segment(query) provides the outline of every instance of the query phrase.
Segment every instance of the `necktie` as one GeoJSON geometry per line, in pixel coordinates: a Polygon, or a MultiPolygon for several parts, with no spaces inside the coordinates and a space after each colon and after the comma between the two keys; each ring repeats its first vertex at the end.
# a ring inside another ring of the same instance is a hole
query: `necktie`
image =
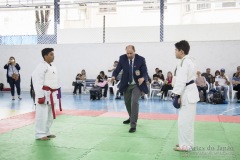
{"type": "Polygon", "coordinates": [[[131,84],[133,80],[133,72],[132,74],[133,70],[132,67],[133,69],[132,64],[132,60],[130,60],[129,73],[129,84],[131,84]]]}

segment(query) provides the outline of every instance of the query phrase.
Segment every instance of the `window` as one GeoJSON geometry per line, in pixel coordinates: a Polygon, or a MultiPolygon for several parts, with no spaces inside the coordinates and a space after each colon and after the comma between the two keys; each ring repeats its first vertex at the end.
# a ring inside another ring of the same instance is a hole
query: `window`
{"type": "Polygon", "coordinates": [[[187,2],[186,6],[185,7],[186,12],[190,12],[191,8],[190,7],[190,3],[187,3],[190,2],[190,0],[187,0],[187,2]]]}
{"type": "Polygon", "coordinates": [[[86,16],[87,14],[87,9],[85,8],[79,8],[82,6],[86,6],[86,4],[82,3],[84,4],[72,5],[66,5],[66,20],[71,21],[84,20],[88,17],[86,16]]]}
{"type": "Polygon", "coordinates": [[[202,3],[198,3],[197,6],[197,10],[210,9],[211,7],[211,3],[209,3],[209,0],[198,0],[197,1],[202,3]]]}
{"type": "Polygon", "coordinates": [[[99,12],[101,13],[112,12],[116,12],[116,2],[100,2],[99,5],[99,12]]]}
{"type": "Polygon", "coordinates": [[[223,8],[230,7],[236,7],[236,2],[223,2],[222,5],[223,8]]]}
{"type": "MultiPolygon", "coordinates": [[[[143,10],[159,10],[160,8],[160,0],[144,0],[143,3],[143,10]]],[[[167,0],[164,0],[164,9],[167,9],[167,6],[165,5],[167,2],[167,0]]]]}

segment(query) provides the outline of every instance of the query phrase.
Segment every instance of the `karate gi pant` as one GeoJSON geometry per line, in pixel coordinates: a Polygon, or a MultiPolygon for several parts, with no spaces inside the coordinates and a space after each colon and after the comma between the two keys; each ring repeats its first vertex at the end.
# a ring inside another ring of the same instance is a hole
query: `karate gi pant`
{"type": "Polygon", "coordinates": [[[35,138],[37,139],[51,135],[50,130],[51,124],[52,126],[53,120],[52,109],[50,104],[36,104],[35,123],[35,138]]]}
{"type": "Polygon", "coordinates": [[[184,106],[183,104],[179,110],[178,119],[178,133],[179,147],[182,149],[187,150],[191,150],[194,146],[194,126],[196,111],[196,103],[186,103],[184,106]]]}

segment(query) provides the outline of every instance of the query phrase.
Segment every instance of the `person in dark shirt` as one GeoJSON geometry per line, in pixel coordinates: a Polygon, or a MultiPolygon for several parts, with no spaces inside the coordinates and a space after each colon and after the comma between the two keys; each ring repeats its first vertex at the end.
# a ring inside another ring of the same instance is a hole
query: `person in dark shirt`
{"type": "Polygon", "coordinates": [[[236,73],[232,80],[233,88],[233,90],[238,91],[237,94],[237,98],[239,103],[240,101],[240,71],[238,72],[236,72],[236,73]]]}
{"type": "Polygon", "coordinates": [[[233,74],[233,77],[235,77],[238,71],[239,73],[240,71],[240,66],[237,67],[237,72],[233,74]]]}
{"type": "Polygon", "coordinates": [[[207,68],[206,71],[206,73],[202,73],[201,76],[205,77],[206,81],[211,85],[213,82],[213,75],[209,72],[211,72],[210,68],[207,68]]]}
{"type": "Polygon", "coordinates": [[[154,77],[158,77],[158,74],[159,68],[155,68],[155,74],[153,76],[153,80],[154,78],[154,77]]]}
{"type": "Polygon", "coordinates": [[[165,79],[163,73],[162,75],[162,70],[159,70],[157,76],[158,78],[159,76],[159,80],[160,78],[163,82],[165,79]]]}

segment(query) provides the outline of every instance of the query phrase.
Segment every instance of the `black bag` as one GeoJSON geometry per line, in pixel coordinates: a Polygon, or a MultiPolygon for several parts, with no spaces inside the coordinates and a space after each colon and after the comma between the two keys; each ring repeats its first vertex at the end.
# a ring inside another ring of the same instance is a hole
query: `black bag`
{"type": "Polygon", "coordinates": [[[217,91],[216,89],[211,89],[208,94],[207,97],[207,102],[213,104],[224,104],[225,102],[225,100],[222,94],[221,95],[221,91],[217,91]]]}
{"type": "Polygon", "coordinates": [[[74,80],[72,83],[72,86],[76,86],[77,84],[74,80]]]}
{"type": "Polygon", "coordinates": [[[0,91],[2,91],[4,87],[4,84],[2,83],[0,83],[0,91]]]}
{"type": "Polygon", "coordinates": [[[214,104],[224,104],[224,98],[222,94],[221,95],[221,91],[216,91],[218,92],[213,93],[212,102],[214,104]]]}
{"type": "Polygon", "coordinates": [[[90,100],[97,100],[95,99],[99,100],[100,100],[100,99],[102,96],[102,88],[97,86],[96,88],[95,86],[91,88],[90,91],[90,100]]]}
{"type": "Polygon", "coordinates": [[[32,79],[31,77],[30,88],[30,95],[33,100],[33,101],[35,105],[35,92],[33,86],[32,79]]]}

